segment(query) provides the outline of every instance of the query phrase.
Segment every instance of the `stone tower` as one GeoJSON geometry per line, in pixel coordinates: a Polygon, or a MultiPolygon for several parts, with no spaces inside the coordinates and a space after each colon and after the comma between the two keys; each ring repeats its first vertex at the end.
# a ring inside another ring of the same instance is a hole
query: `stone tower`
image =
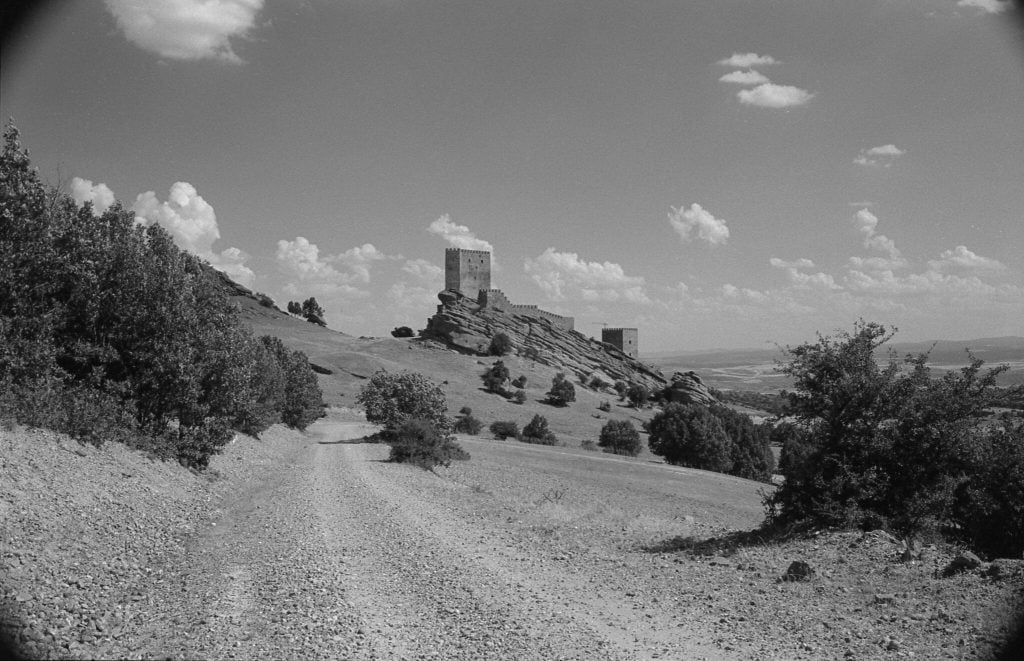
{"type": "Polygon", "coordinates": [[[602,341],[611,344],[619,349],[627,355],[635,359],[638,358],[638,328],[610,328],[606,327],[602,329],[602,341]]]}
{"type": "Polygon", "coordinates": [[[447,248],[445,256],[445,290],[452,289],[459,291],[466,297],[476,300],[480,290],[491,290],[491,255],[489,251],[469,250],[454,248],[447,248]]]}

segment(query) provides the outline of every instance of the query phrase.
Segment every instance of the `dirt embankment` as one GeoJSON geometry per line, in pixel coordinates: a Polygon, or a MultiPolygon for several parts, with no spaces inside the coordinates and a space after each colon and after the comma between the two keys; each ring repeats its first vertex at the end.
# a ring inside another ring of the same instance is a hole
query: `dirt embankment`
{"type": "Polygon", "coordinates": [[[357,420],[334,417],[301,434],[274,428],[259,441],[241,438],[216,459],[208,476],[147,460],[118,446],[95,450],[42,431],[0,432],[0,513],[5,521],[0,557],[4,612],[16,618],[4,623],[30,656],[159,658],[766,659],[982,658],[1000,640],[1019,602],[1024,578],[1012,573],[999,579],[968,573],[949,579],[934,579],[933,569],[948,559],[949,550],[935,549],[926,563],[898,564],[896,541],[883,534],[839,534],[710,556],[673,551],[666,541],[678,536],[705,537],[754,526],[760,518],[758,485],[734,478],[580,451],[464,438],[473,459],[433,473],[386,463],[387,447],[356,442],[369,428],[357,420]],[[808,582],[779,582],[789,563],[801,558],[817,570],[808,582]]]}

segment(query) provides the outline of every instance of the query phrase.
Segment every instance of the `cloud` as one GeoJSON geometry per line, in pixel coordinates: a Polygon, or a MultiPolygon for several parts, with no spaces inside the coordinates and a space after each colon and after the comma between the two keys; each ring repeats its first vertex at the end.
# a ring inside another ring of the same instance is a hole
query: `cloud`
{"type": "Polygon", "coordinates": [[[400,256],[388,256],[369,243],[355,247],[337,255],[329,255],[321,256],[318,246],[302,236],[298,236],[294,241],[279,240],[277,246],[276,259],[281,270],[302,282],[322,285],[325,291],[339,291],[353,293],[357,290],[352,283],[370,283],[370,269],[373,262],[389,259],[401,259],[400,256]],[[346,267],[340,270],[334,267],[334,263],[346,267]]]}
{"type": "Polygon", "coordinates": [[[854,222],[858,229],[864,237],[864,247],[886,254],[895,265],[906,265],[900,252],[893,241],[884,235],[877,233],[878,217],[866,209],[861,209],[854,215],[854,222]]]}
{"type": "Polygon", "coordinates": [[[956,6],[965,7],[970,7],[979,9],[986,13],[995,14],[1001,13],[1011,8],[1011,3],[1007,0],[959,0],[956,6]]]}
{"type": "Polygon", "coordinates": [[[128,40],[137,46],[165,58],[177,60],[217,59],[233,63],[242,63],[231,47],[230,39],[246,36],[254,25],[258,14],[263,6],[265,0],[104,0],[107,8],[128,40]]]}
{"type": "Polygon", "coordinates": [[[418,280],[425,282],[432,282],[439,281],[444,273],[444,269],[425,259],[413,259],[406,261],[402,268],[404,272],[408,273],[418,280]]]}
{"type": "Polygon", "coordinates": [[[689,209],[685,210],[681,207],[677,209],[673,208],[668,217],[671,224],[683,241],[689,241],[694,231],[699,238],[713,245],[725,244],[730,234],[725,220],[716,218],[697,203],[693,203],[689,209]]]}
{"type": "Polygon", "coordinates": [[[389,259],[401,259],[400,256],[390,257],[381,252],[372,244],[367,243],[362,246],[354,247],[340,254],[332,259],[347,267],[356,281],[366,283],[370,281],[369,270],[372,262],[389,259]]]}
{"type": "Polygon", "coordinates": [[[101,216],[115,201],[115,196],[111,189],[104,183],[94,184],[89,180],[74,176],[70,185],[72,197],[81,208],[86,202],[92,203],[93,216],[101,216]]]}
{"type": "Polygon", "coordinates": [[[743,85],[757,85],[770,82],[771,80],[756,70],[750,70],[744,71],[736,70],[724,75],[718,79],[720,82],[735,83],[743,85]]]}
{"type": "Polygon", "coordinates": [[[447,213],[428,225],[428,231],[441,237],[454,247],[469,250],[476,250],[493,251],[492,245],[483,239],[479,239],[471,232],[467,226],[455,224],[447,213]]]}
{"type": "Polygon", "coordinates": [[[719,61],[718,64],[725,66],[748,68],[754,66],[772,65],[778,63],[775,59],[767,55],[759,55],[755,53],[735,53],[730,57],[719,61]]]}
{"type": "Polygon", "coordinates": [[[978,255],[961,244],[952,250],[947,250],[943,252],[938,260],[932,260],[928,262],[930,268],[937,272],[946,272],[955,270],[994,273],[1006,271],[1007,267],[997,260],[978,255]]]}
{"type": "Polygon", "coordinates": [[[137,222],[146,225],[157,223],[167,230],[179,247],[207,261],[216,268],[226,273],[242,285],[251,286],[256,274],[244,264],[250,256],[237,248],[229,248],[219,253],[213,251],[213,243],[221,238],[214,208],[197,192],[195,187],[187,182],[175,182],[170,189],[167,200],[162,203],[152,190],[138,195],[132,207],[137,222]]]}
{"type": "Polygon", "coordinates": [[[801,270],[814,268],[815,264],[811,259],[801,258],[792,261],[788,261],[777,258],[771,258],[769,262],[773,267],[781,269],[785,271],[790,282],[800,288],[818,287],[832,290],[841,289],[832,275],[823,272],[813,273],[805,273],[801,270]]]}
{"type": "Polygon", "coordinates": [[[875,167],[890,167],[895,160],[907,152],[900,149],[893,144],[885,145],[868,149],[862,149],[854,160],[854,163],[862,166],[875,167]]]}
{"type": "Polygon", "coordinates": [[[736,94],[742,103],[761,107],[782,108],[806,104],[814,95],[798,87],[765,83],[749,90],[741,90],[736,94]]]}
{"type": "Polygon", "coordinates": [[[587,262],[580,259],[576,253],[560,252],[550,247],[535,259],[527,258],[524,263],[524,270],[552,301],[562,301],[574,298],[591,301],[626,301],[643,304],[652,302],[644,290],[645,282],[643,277],[627,276],[620,264],[609,262],[587,262]]]}
{"type": "Polygon", "coordinates": [[[787,269],[791,268],[794,269],[813,268],[815,264],[812,260],[805,258],[801,258],[791,261],[787,261],[774,257],[770,259],[770,265],[776,268],[787,269]]]}

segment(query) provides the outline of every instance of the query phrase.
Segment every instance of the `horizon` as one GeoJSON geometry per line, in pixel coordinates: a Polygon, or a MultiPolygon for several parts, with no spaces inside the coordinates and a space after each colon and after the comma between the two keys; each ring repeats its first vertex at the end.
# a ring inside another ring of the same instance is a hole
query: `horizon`
{"type": "Polygon", "coordinates": [[[576,318],[576,330],[599,338],[601,326],[638,328],[641,354],[765,350],[851,329],[858,317],[899,328],[894,344],[948,338],[1019,337],[1024,326],[1024,162],[1020,130],[1024,98],[1024,33],[1021,4],[996,0],[879,0],[823,6],[810,0],[705,3],[521,2],[492,5],[453,0],[430,3],[266,3],[262,0],[228,0],[210,7],[196,0],[160,0],[145,6],[126,1],[49,3],[5,38],[0,84],[0,114],[13,118],[41,176],[101,211],[118,198],[144,223],[162,223],[181,246],[279,305],[316,296],[331,328],[353,335],[384,336],[395,326],[422,328],[438,303],[446,247],[491,250],[494,263],[492,283],[512,300],[576,318]]]}

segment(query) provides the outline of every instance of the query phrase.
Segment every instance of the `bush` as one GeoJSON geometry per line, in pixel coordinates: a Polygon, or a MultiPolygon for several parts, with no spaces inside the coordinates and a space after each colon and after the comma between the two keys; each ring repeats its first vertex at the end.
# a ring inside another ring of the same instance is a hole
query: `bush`
{"type": "Polygon", "coordinates": [[[538,414],[524,427],[519,437],[520,441],[525,443],[545,445],[558,445],[558,438],[548,429],[548,422],[545,417],[538,414]]]}
{"type": "Polygon", "coordinates": [[[625,381],[617,380],[614,385],[614,389],[618,395],[620,401],[624,400],[629,389],[629,385],[625,381]]]}
{"type": "Polygon", "coordinates": [[[608,412],[611,410],[611,406],[610,402],[606,400],[602,400],[598,405],[598,409],[604,412],[608,412]]]}
{"type": "Polygon", "coordinates": [[[499,440],[504,440],[508,438],[517,438],[520,432],[517,423],[510,421],[494,421],[489,427],[489,431],[494,434],[495,438],[499,440]]]}
{"type": "Polygon", "coordinates": [[[566,379],[565,374],[560,372],[553,378],[551,390],[547,394],[547,399],[549,403],[555,406],[563,407],[576,399],[574,386],[570,381],[566,379]]]}
{"type": "Polygon", "coordinates": [[[652,453],[663,456],[667,463],[720,472],[728,472],[733,466],[730,440],[720,419],[702,405],[670,403],[648,423],[649,437],[648,445],[652,453]]]}
{"type": "Polygon", "coordinates": [[[505,385],[509,378],[510,373],[508,369],[504,364],[502,360],[497,360],[494,364],[483,372],[481,376],[484,382],[484,388],[489,392],[505,395],[505,385]]]}
{"type": "Polygon", "coordinates": [[[588,451],[598,451],[598,446],[592,439],[587,439],[581,442],[581,449],[588,451]]]}
{"type": "Polygon", "coordinates": [[[518,404],[522,404],[526,402],[527,398],[527,394],[524,390],[520,389],[520,390],[515,391],[512,397],[513,401],[518,404]]]}
{"type": "Polygon", "coordinates": [[[728,473],[739,477],[766,482],[770,481],[775,465],[774,458],[770,446],[770,431],[768,426],[755,424],[749,416],[723,406],[713,406],[710,411],[722,420],[725,431],[731,442],[730,452],[733,464],[728,473]]]}
{"type": "Polygon", "coordinates": [[[525,389],[527,382],[527,378],[525,375],[521,375],[515,379],[511,383],[512,387],[519,389],[525,389]]]}
{"type": "Polygon", "coordinates": [[[452,460],[466,460],[471,457],[446,433],[434,426],[430,420],[412,417],[402,422],[395,431],[393,438],[389,442],[391,449],[389,460],[400,463],[411,463],[428,471],[439,465],[448,467],[452,460]]]}
{"type": "Polygon", "coordinates": [[[640,384],[631,384],[627,390],[626,395],[631,405],[636,408],[639,409],[646,405],[650,397],[650,392],[646,387],[640,384]]]}
{"type": "MultiPolygon", "coordinates": [[[[859,321],[852,334],[844,332],[790,349],[791,361],[780,370],[792,377],[795,391],[787,393],[788,411],[809,434],[801,447],[792,442],[784,458],[786,481],[764,501],[770,521],[782,524],[804,523],[832,526],[862,526],[884,522],[909,539],[926,530],[952,523],[961,528],[969,521],[957,522],[953,513],[959,497],[971,502],[972,476],[1003,468],[985,468],[997,455],[1013,466],[1014,456],[997,449],[979,455],[977,447],[1002,448],[978,423],[1000,368],[981,373],[982,361],[972,358],[969,367],[932,379],[925,355],[909,356],[900,362],[892,353],[883,368],[875,359],[876,352],[895,332],[877,324],[859,321]]],[[[979,494],[987,490],[985,477],[976,477],[979,494]]]]}
{"type": "Polygon", "coordinates": [[[415,333],[411,327],[405,326],[400,326],[395,328],[391,331],[391,335],[396,338],[407,338],[414,337],[415,333]]]}
{"type": "Polygon", "coordinates": [[[601,429],[598,445],[603,448],[605,452],[634,457],[638,455],[642,447],[642,443],[639,434],[630,421],[626,420],[610,420],[601,429]]]}
{"type": "Polygon", "coordinates": [[[611,385],[607,382],[606,382],[598,376],[595,375],[590,378],[588,385],[591,389],[596,390],[601,390],[611,385]]]}
{"type": "Polygon", "coordinates": [[[491,339],[488,351],[489,355],[496,356],[503,356],[509,354],[513,347],[512,342],[508,335],[502,332],[497,332],[491,339]]]}
{"type": "Polygon", "coordinates": [[[458,433],[462,433],[477,436],[483,427],[483,423],[478,419],[472,416],[470,412],[456,419],[454,425],[454,431],[458,433]]]}
{"type": "Polygon", "coordinates": [[[440,388],[418,373],[406,371],[398,373],[390,373],[382,369],[375,373],[361,390],[356,400],[364,408],[368,422],[382,425],[384,438],[391,438],[406,420],[414,418],[428,421],[442,435],[447,434],[452,424],[445,414],[447,407],[444,394],[440,388]]]}

